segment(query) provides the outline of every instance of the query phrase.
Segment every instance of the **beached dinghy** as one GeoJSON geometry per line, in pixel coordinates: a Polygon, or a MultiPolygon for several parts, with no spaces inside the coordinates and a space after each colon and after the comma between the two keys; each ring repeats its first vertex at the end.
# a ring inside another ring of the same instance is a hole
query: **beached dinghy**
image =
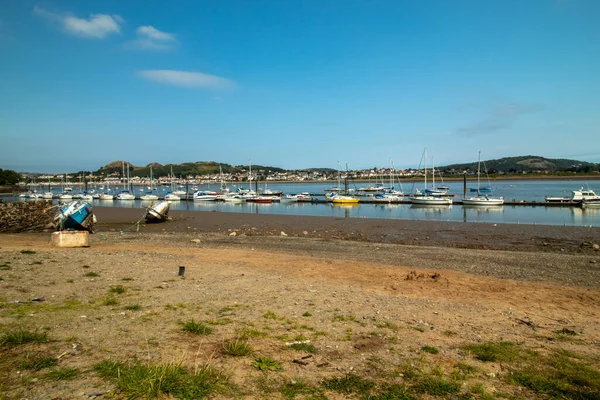
{"type": "Polygon", "coordinates": [[[146,208],[147,212],[145,217],[146,223],[153,223],[164,222],[168,218],[168,214],[170,206],[170,203],[167,201],[160,201],[154,203],[146,208]]]}
{"type": "Polygon", "coordinates": [[[93,226],[96,221],[96,219],[92,211],[92,207],[85,201],[76,200],[60,206],[54,219],[57,230],[67,230],[86,231],[93,232],[93,226]]]}

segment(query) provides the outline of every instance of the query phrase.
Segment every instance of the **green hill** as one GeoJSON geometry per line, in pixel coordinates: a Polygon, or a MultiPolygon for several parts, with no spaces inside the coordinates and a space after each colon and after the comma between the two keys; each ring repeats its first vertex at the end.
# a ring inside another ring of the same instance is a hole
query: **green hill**
{"type": "MultiPolygon", "coordinates": [[[[539,171],[552,173],[561,172],[573,172],[582,173],[597,172],[600,167],[600,164],[596,164],[582,161],[567,159],[551,159],[538,156],[526,155],[528,156],[507,157],[498,159],[482,161],[482,170],[484,165],[488,173],[495,174],[495,173],[508,174],[535,172],[539,171]]],[[[477,161],[468,163],[447,165],[439,168],[442,172],[473,171],[477,171],[477,161]]]]}

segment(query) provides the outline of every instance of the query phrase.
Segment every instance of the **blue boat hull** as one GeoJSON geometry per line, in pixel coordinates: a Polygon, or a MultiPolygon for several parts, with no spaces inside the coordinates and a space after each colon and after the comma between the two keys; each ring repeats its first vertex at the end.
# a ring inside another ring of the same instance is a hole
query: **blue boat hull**
{"type": "Polygon", "coordinates": [[[92,212],[92,208],[87,202],[81,201],[73,201],[60,207],[55,220],[57,223],[57,229],[62,230],[71,230],[86,231],[93,232],[94,217],[92,212]]]}

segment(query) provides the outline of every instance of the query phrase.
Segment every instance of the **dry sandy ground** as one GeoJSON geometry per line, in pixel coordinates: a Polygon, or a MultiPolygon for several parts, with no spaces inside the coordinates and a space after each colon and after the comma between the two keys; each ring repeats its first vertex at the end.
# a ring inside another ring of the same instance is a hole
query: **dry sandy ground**
{"type": "MultiPolygon", "coordinates": [[[[91,238],[91,248],[59,249],[50,246],[48,234],[0,235],[0,302],[0,333],[19,327],[47,331],[50,343],[0,347],[0,397],[36,399],[63,399],[92,397],[120,398],[125,395],[93,371],[93,366],[103,360],[150,363],[175,362],[190,368],[208,363],[230,378],[225,389],[212,393],[215,398],[285,398],[282,387],[291,382],[304,382],[314,389],[295,398],[358,398],[356,394],[341,394],[318,385],[325,380],[350,374],[370,378],[380,384],[414,385],[406,371],[414,369],[460,382],[460,398],[545,398],[531,390],[507,382],[507,367],[499,362],[480,362],[462,347],[468,344],[506,341],[547,355],[562,349],[579,355],[596,370],[600,364],[600,254],[581,239],[596,240],[597,229],[583,237],[552,238],[575,243],[567,250],[529,247],[523,251],[485,250],[449,243],[444,247],[375,242],[368,228],[355,225],[350,230],[364,241],[347,240],[342,230],[338,239],[320,236],[327,230],[313,223],[292,232],[289,226],[278,226],[274,221],[252,220],[225,222],[205,233],[186,220],[121,232],[131,221],[106,221],[91,238]],[[242,335],[253,349],[251,354],[240,357],[223,355],[223,344],[242,335]],[[23,360],[42,354],[60,358],[56,367],[34,371],[22,368],[23,360]],[[191,319],[205,324],[214,330],[204,337],[182,332],[182,323],[191,319]],[[252,360],[262,356],[281,362],[284,370],[263,372],[252,367],[252,360]],[[47,372],[68,366],[82,372],[72,379],[55,381],[47,372]],[[288,343],[308,339],[317,353],[292,350],[288,343]],[[455,376],[461,364],[475,367],[468,377],[455,376]],[[110,293],[110,288],[121,285],[125,293],[110,293]],[[437,348],[438,355],[423,350],[424,345],[437,348]],[[185,266],[185,277],[178,276],[180,266],[185,266]],[[35,298],[44,298],[42,302],[27,302],[35,298]]],[[[447,394],[439,396],[420,391],[418,398],[450,398],[447,394]]],[[[499,235],[490,247],[503,248],[499,235]]]]}

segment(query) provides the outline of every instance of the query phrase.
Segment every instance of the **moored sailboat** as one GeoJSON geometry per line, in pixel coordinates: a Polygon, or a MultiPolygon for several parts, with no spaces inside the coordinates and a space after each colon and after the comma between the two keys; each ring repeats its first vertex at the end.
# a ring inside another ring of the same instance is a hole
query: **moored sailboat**
{"type": "Polygon", "coordinates": [[[487,194],[481,194],[480,189],[481,156],[481,152],[479,152],[478,160],[477,181],[477,196],[467,197],[463,198],[462,201],[463,205],[480,206],[494,206],[503,205],[504,201],[503,197],[496,198],[492,197],[487,194]]]}

